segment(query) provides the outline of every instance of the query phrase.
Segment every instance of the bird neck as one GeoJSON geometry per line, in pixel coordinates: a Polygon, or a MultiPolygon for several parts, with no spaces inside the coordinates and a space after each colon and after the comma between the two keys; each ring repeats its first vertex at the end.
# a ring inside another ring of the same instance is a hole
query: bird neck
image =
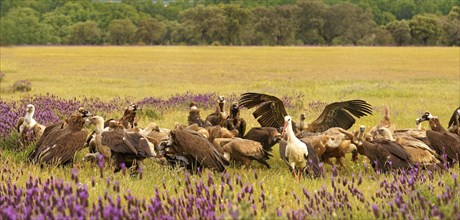
{"type": "Polygon", "coordinates": [[[220,112],[224,112],[224,102],[220,102],[218,103],[219,109],[220,112]]]}
{"type": "Polygon", "coordinates": [[[384,131],[383,129],[382,135],[384,138],[385,139],[389,140],[394,141],[394,139],[390,131],[386,129],[384,131]]]}
{"type": "Polygon", "coordinates": [[[293,143],[297,141],[298,141],[298,139],[295,135],[292,127],[292,124],[289,120],[288,125],[286,128],[287,143],[288,142],[293,143]]]}
{"type": "Polygon", "coordinates": [[[422,127],[420,122],[416,124],[416,130],[422,130],[422,127]]]}
{"type": "Polygon", "coordinates": [[[24,120],[28,125],[33,126],[35,125],[35,120],[33,119],[34,111],[30,111],[32,112],[27,112],[24,118],[24,120]]]}
{"type": "Polygon", "coordinates": [[[96,126],[95,133],[97,134],[101,134],[104,128],[104,124],[102,123],[97,123],[96,126]]]}

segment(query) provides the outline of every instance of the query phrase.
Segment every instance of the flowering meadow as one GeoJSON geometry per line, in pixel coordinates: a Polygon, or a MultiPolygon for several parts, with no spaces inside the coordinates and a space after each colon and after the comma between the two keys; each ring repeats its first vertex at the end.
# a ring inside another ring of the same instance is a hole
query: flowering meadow
{"type": "MultiPolygon", "coordinates": [[[[95,114],[105,114],[113,116],[130,103],[135,103],[141,107],[140,118],[148,121],[169,111],[181,111],[185,116],[190,102],[194,102],[203,107],[203,111],[212,111],[217,93],[195,94],[188,92],[165,99],[151,97],[138,100],[131,98],[120,98],[104,101],[95,98],[65,99],[53,95],[37,96],[26,96],[17,101],[1,101],[1,123],[2,145],[0,157],[2,163],[0,193],[0,216],[4,219],[175,219],[242,219],[255,218],[259,219],[352,218],[403,218],[407,219],[460,218],[460,213],[458,209],[460,192],[458,185],[458,164],[452,168],[440,167],[430,170],[420,170],[416,169],[385,174],[375,173],[367,163],[347,161],[345,169],[322,163],[323,174],[321,178],[297,181],[290,174],[276,152],[270,163],[276,163],[270,171],[255,164],[250,169],[231,166],[223,173],[214,173],[206,171],[198,175],[192,175],[186,172],[161,166],[152,160],[148,161],[145,169],[136,177],[131,177],[125,168],[121,173],[114,174],[110,165],[105,165],[103,160],[95,164],[80,161],[80,154],[73,166],[39,168],[24,162],[25,154],[14,154],[20,151],[29,152],[33,146],[33,141],[27,149],[17,149],[14,144],[16,119],[24,114],[24,106],[31,102],[37,109],[35,119],[41,123],[48,124],[61,119],[71,112],[78,106],[83,106],[95,114]]],[[[303,99],[302,95],[291,97],[286,96],[282,98],[288,108],[295,109],[295,103],[303,99]]],[[[318,101],[306,104],[310,110],[321,109],[326,104],[318,101]]],[[[228,102],[237,101],[237,96],[233,94],[226,97],[228,102]]]]}
{"type": "MultiPolygon", "coordinates": [[[[363,155],[354,163],[348,155],[344,160],[344,167],[321,164],[322,174],[320,178],[296,180],[280,157],[277,145],[273,147],[273,156],[268,161],[270,169],[256,162],[245,168],[232,164],[222,173],[205,170],[199,174],[190,174],[183,170],[162,165],[151,159],[144,160],[143,170],[135,177],[127,167],[115,174],[113,165],[100,159],[96,162],[83,161],[87,147],[76,154],[72,165],[39,167],[26,162],[27,156],[36,145],[32,140],[19,149],[16,123],[19,117],[24,116],[27,103],[36,107],[34,118],[40,123],[46,125],[64,119],[79,107],[83,107],[104,118],[120,118],[125,108],[133,102],[141,108],[137,114],[139,127],[144,127],[150,122],[156,122],[160,127],[173,128],[175,123],[186,124],[190,102],[195,102],[200,109],[203,118],[214,111],[217,97],[223,94],[228,104],[236,101],[243,92],[259,92],[274,95],[282,99],[288,113],[297,119],[300,113],[306,113],[307,121],[312,122],[320,115],[325,105],[337,101],[362,99],[373,105],[373,115],[359,118],[350,131],[356,130],[360,125],[374,126],[382,119],[384,106],[390,106],[392,121],[398,129],[414,128],[414,119],[429,111],[438,116],[444,126],[459,103],[459,58],[458,47],[201,47],[105,47],[82,47],[22,46],[24,47],[1,47],[0,73],[0,219],[432,219],[460,219],[459,164],[449,167],[442,165],[431,170],[413,170],[385,173],[375,172],[363,155]],[[13,91],[14,81],[30,80],[32,90],[27,93],[13,91]]],[[[252,110],[242,109],[241,115],[247,122],[248,129],[259,125],[252,115],[252,110]]]]}

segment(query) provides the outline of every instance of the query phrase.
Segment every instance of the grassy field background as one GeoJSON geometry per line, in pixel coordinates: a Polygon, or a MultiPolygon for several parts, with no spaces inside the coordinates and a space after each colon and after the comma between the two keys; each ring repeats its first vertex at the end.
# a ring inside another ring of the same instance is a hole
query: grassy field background
{"type": "MultiPolygon", "coordinates": [[[[2,47],[0,51],[1,59],[1,72],[7,74],[1,84],[1,100],[17,100],[27,94],[11,92],[14,81],[27,79],[32,82],[32,94],[53,94],[63,98],[97,97],[107,101],[115,97],[133,97],[136,101],[148,96],[165,98],[190,91],[196,94],[213,92],[228,96],[250,91],[267,93],[277,96],[302,96],[303,100],[287,111],[296,118],[302,112],[308,112],[307,121],[313,121],[320,113],[321,109],[311,109],[308,104],[320,101],[328,103],[347,99],[363,99],[374,106],[374,114],[358,120],[353,129],[362,124],[370,127],[378,123],[382,117],[384,105],[388,105],[391,109],[393,122],[400,128],[414,127],[414,119],[427,110],[440,117],[442,123],[446,124],[452,113],[460,104],[460,48],[424,47],[402,47],[398,48],[386,47],[45,47],[2,47]]],[[[300,204],[292,197],[292,193],[302,194],[304,188],[316,193],[323,186],[332,191],[331,182],[338,181],[330,176],[332,167],[325,164],[326,177],[322,179],[295,181],[279,158],[279,153],[275,149],[274,156],[269,162],[273,168],[268,170],[255,162],[248,170],[230,166],[229,173],[232,178],[239,174],[243,182],[251,184],[256,188],[255,197],[260,196],[259,184],[264,183],[264,190],[271,207],[284,203],[286,210],[300,208],[300,204]],[[254,178],[254,172],[258,173],[258,178],[254,178]]],[[[136,179],[106,171],[106,177],[121,184],[121,192],[128,192],[140,198],[147,198],[154,195],[154,190],[165,182],[167,190],[175,196],[173,186],[184,177],[184,172],[166,169],[152,161],[147,161],[143,180],[136,179]]],[[[1,152],[2,162],[9,161],[11,170],[20,170],[26,174],[17,176],[15,182],[20,185],[28,180],[28,175],[44,178],[52,176],[71,181],[70,167],[41,169],[27,164],[21,161],[34,146],[30,146],[24,152],[6,151],[1,152]]],[[[376,175],[365,172],[362,162],[353,165],[347,158],[346,169],[340,169],[340,175],[345,179],[351,179],[352,174],[362,173],[364,177],[359,189],[364,193],[366,200],[384,207],[387,200],[376,197],[375,193],[385,178],[392,182],[393,175],[376,175]]],[[[187,110],[178,110],[165,113],[155,121],[162,127],[172,128],[175,122],[187,123],[187,110]]],[[[81,183],[91,185],[92,178],[98,175],[98,167],[91,164],[76,162],[81,183]]],[[[96,179],[96,187],[90,187],[90,202],[107,192],[114,193],[106,185],[106,179],[96,179]]],[[[359,202],[357,198],[351,198],[350,204],[358,206],[351,209],[357,218],[371,218],[376,217],[359,202]]],[[[423,194],[440,194],[444,188],[427,186],[423,181],[416,184],[423,194]]],[[[430,184],[434,186],[439,180],[453,185],[452,173],[437,174],[430,184]]],[[[248,110],[243,110],[242,115],[248,122],[248,127],[259,126],[248,110]]],[[[151,120],[141,114],[141,127],[151,120]]],[[[454,210],[452,205],[440,204],[443,210],[454,210]]],[[[116,117],[121,115],[124,105],[120,110],[108,116],[116,117]]],[[[200,114],[204,117],[214,109],[206,109],[200,114]]],[[[207,180],[203,177],[193,176],[194,181],[207,180]]],[[[76,156],[81,159],[86,149],[76,156]]],[[[222,178],[217,174],[210,174],[217,179],[222,178]]],[[[257,218],[272,217],[258,214],[257,218]]],[[[460,196],[457,187],[453,194],[460,196]]],[[[458,165],[453,172],[458,174],[458,165]]],[[[237,186],[236,191],[243,189],[237,186]]]]}
{"type": "MultiPolygon", "coordinates": [[[[430,111],[444,118],[450,117],[451,111],[460,104],[460,53],[458,47],[447,48],[439,47],[314,47],[39,47],[1,47],[1,71],[7,75],[1,85],[1,98],[6,99],[18,99],[24,93],[12,93],[11,88],[15,81],[27,79],[32,82],[32,94],[44,94],[49,93],[65,98],[84,96],[89,97],[98,97],[104,100],[128,96],[139,98],[152,96],[161,98],[190,91],[196,93],[215,92],[219,94],[239,94],[250,91],[269,93],[280,97],[284,95],[304,94],[306,103],[316,101],[330,102],[357,98],[366,100],[377,108],[388,104],[394,113],[394,119],[397,124],[403,126],[412,126],[413,121],[422,111],[430,111]]],[[[317,115],[312,115],[307,118],[313,120],[317,115]]]]}

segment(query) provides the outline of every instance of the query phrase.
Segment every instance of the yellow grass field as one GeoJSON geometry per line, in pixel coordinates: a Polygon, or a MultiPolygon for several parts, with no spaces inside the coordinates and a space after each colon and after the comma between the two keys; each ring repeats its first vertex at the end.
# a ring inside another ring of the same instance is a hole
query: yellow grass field
{"type": "MultiPolygon", "coordinates": [[[[330,103],[338,100],[357,99],[364,99],[373,105],[377,111],[369,122],[380,120],[383,106],[389,105],[393,113],[395,122],[401,126],[412,126],[415,118],[425,111],[430,111],[447,120],[451,113],[460,103],[460,51],[458,47],[447,48],[441,47],[175,47],[54,47],[38,46],[34,47],[1,47],[1,71],[7,75],[1,85],[1,99],[18,99],[24,93],[12,93],[11,88],[15,81],[26,79],[32,81],[32,94],[53,94],[64,98],[81,97],[97,97],[106,100],[116,97],[130,96],[138,99],[151,96],[164,98],[189,91],[196,93],[215,92],[219,94],[238,94],[250,91],[268,93],[279,97],[283,95],[304,94],[306,103],[318,100],[330,103]]],[[[312,121],[316,115],[307,116],[312,121]]]]}

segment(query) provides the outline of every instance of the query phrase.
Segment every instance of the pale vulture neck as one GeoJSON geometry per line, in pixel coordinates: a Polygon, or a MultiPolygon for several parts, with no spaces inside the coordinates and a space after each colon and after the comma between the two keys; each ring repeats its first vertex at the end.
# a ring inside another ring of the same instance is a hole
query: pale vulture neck
{"type": "Polygon", "coordinates": [[[390,131],[391,130],[386,129],[382,129],[382,135],[385,139],[389,140],[394,141],[394,139],[390,131]]]}
{"type": "Polygon", "coordinates": [[[27,112],[24,118],[24,120],[28,125],[32,127],[33,126],[34,126],[36,122],[35,121],[33,118],[34,112],[33,108],[31,112],[27,112]]]}
{"type": "Polygon", "coordinates": [[[97,134],[101,134],[104,129],[104,124],[102,120],[102,124],[99,120],[96,124],[95,133],[97,134]]]}
{"type": "Polygon", "coordinates": [[[422,127],[420,122],[418,123],[416,123],[416,129],[418,130],[422,130],[422,127]]]}

